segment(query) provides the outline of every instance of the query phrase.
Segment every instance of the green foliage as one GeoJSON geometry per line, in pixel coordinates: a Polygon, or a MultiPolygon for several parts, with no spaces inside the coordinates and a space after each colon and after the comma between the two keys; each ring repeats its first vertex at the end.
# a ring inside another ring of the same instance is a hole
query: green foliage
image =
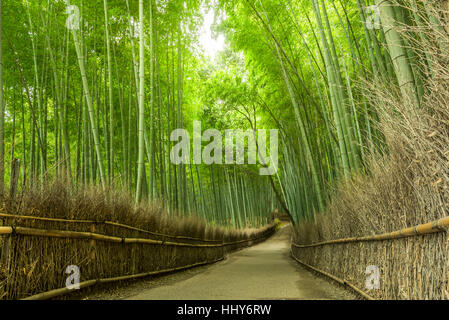
{"type": "MultiPolygon", "coordinates": [[[[395,44],[405,40],[396,32],[385,37],[382,30],[368,30],[363,20],[366,1],[334,0],[287,1],[267,0],[221,1],[172,0],[144,1],[143,48],[139,43],[140,26],[138,1],[108,0],[70,0],[80,11],[80,30],[72,32],[66,28],[67,15],[65,1],[3,0],[3,64],[5,108],[6,181],[8,185],[12,159],[21,158],[21,185],[38,185],[43,181],[56,177],[68,177],[74,186],[99,183],[129,190],[153,201],[160,201],[171,213],[194,212],[214,223],[243,227],[264,223],[272,210],[277,207],[289,213],[295,222],[305,219],[313,219],[315,212],[323,210],[335,184],[365,170],[366,153],[376,152],[383,141],[376,128],[377,116],[360,81],[367,78],[376,77],[393,85],[408,82],[403,94],[421,92],[419,73],[404,58],[394,65],[390,56],[395,44]],[[170,161],[170,151],[174,144],[170,139],[171,130],[184,127],[191,132],[193,120],[201,120],[203,130],[214,128],[219,130],[276,128],[280,129],[280,168],[275,176],[257,177],[257,165],[210,166],[189,164],[175,166],[170,161]],[[217,19],[212,32],[226,35],[229,46],[213,59],[204,56],[198,44],[202,8],[213,8],[217,19]],[[138,72],[143,58],[144,73],[138,72]],[[140,88],[145,99],[140,100],[140,88]]],[[[409,48],[406,53],[411,58],[418,56],[409,48]]],[[[383,9],[381,19],[392,18],[383,9]]],[[[398,17],[403,9],[395,8],[398,17]]]]}

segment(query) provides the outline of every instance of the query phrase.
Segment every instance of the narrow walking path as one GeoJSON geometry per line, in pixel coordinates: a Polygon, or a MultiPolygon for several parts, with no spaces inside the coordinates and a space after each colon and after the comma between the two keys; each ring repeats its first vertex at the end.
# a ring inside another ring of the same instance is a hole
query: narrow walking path
{"type": "Polygon", "coordinates": [[[314,275],[299,265],[290,258],[289,248],[290,226],[283,228],[267,241],[252,247],[230,254],[225,261],[209,266],[202,271],[186,279],[148,289],[144,289],[127,297],[127,299],[144,300],[187,300],[234,299],[238,300],[251,299],[355,299],[353,295],[345,290],[325,280],[314,275]]]}

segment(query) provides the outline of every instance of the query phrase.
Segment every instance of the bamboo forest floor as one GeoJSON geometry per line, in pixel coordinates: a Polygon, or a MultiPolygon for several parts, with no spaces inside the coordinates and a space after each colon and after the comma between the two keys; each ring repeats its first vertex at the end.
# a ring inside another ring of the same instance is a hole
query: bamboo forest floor
{"type": "Polygon", "coordinates": [[[114,300],[124,299],[139,300],[213,300],[280,299],[358,299],[353,294],[337,285],[313,274],[299,265],[290,257],[289,246],[291,231],[289,225],[280,229],[275,235],[265,242],[249,248],[230,254],[224,261],[211,265],[192,269],[160,277],[147,279],[121,285],[113,288],[104,289],[78,298],[85,299],[114,300]]]}

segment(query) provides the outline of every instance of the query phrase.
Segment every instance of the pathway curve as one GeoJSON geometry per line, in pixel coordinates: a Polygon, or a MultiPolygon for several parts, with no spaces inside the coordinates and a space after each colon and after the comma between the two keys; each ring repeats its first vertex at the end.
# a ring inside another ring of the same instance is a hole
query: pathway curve
{"type": "Polygon", "coordinates": [[[145,300],[208,300],[212,299],[222,300],[231,299],[235,300],[252,299],[260,300],[265,299],[355,299],[352,294],[328,281],[316,276],[296,263],[290,256],[289,249],[290,227],[288,226],[278,231],[275,235],[268,240],[252,247],[230,254],[226,260],[204,268],[201,272],[176,281],[168,281],[169,283],[146,289],[134,290],[132,294],[127,296],[126,299],[145,300]]]}

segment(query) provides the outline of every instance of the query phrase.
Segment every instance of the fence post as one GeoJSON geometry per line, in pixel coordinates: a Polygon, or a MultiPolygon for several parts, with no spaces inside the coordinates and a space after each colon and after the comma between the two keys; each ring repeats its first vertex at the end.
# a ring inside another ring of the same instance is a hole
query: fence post
{"type": "MultiPolygon", "coordinates": [[[[0,264],[6,266],[4,267],[9,267],[8,264],[9,251],[10,241],[10,235],[6,235],[8,236],[4,236],[0,237],[0,260],[0,264]]],[[[4,219],[1,219],[0,222],[0,226],[2,226],[5,224],[4,219]]]]}
{"type": "MultiPolygon", "coordinates": [[[[0,267],[4,268],[4,270],[8,276],[2,290],[0,290],[0,300],[6,296],[7,299],[10,294],[10,283],[12,283],[11,277],[12,277],[10,265],[11,263],[10,258],[12,235],[6,235],[4,236],[0,236],[0,267]]],[[[5,224],[4,219],[0,219],[0,226],[3,226],[5,224]]]]}
{"type": "Polygon", "coordinates": [[[1,246],[0,264],[4,266],[8,269],[9,269],[9,256],[11,240],[11,235],[6,235],[8,236],[3,236],[1,240],[2,245],[1,246]]]}
{"type": "MultiPolygon", "coordinates": [[[[94,239],[91,239],[90,242],[90,260],[93,261],[95,260],[96,256],[96,243],[94,239]]],[[[96,230],[95,225],[96,224],[92,224],[91,227],[91,232],[94,233],[95,233],[96,230]]]]}
{"type": "MultiPolygon", "coordinates": [[[[6,286],[5,293],[7,297],[12,294],[10,290],[11,290],[11,285],[14,281],[10,278],[15,276],[11,272],[11,253],[12,239],[12,235],[0,237],[0,265],[5,268],[8,275],[6,286]]],[[[10,190],[10,197],[12,201],[15,197],[17,192],[19,176],[20,164],[20,160],[15,158],[14,158],[11,164],[10,190]]],[[[0,222],[1,227],[4,223],[4,218],[0,222]]]]}
{"type": "MultiPolygon", "coordinates": [[[[137,273],[136,268],[137,270],[137,263],[136,258],[137,254],[136,252],[137,248],[137,244],[131,244],[131,274],[133,274],[137,273]]],[[[133,236],[137,238],[138,236],[139,238],[139,234],[137,231],[133,233],[133,236]]]]}

